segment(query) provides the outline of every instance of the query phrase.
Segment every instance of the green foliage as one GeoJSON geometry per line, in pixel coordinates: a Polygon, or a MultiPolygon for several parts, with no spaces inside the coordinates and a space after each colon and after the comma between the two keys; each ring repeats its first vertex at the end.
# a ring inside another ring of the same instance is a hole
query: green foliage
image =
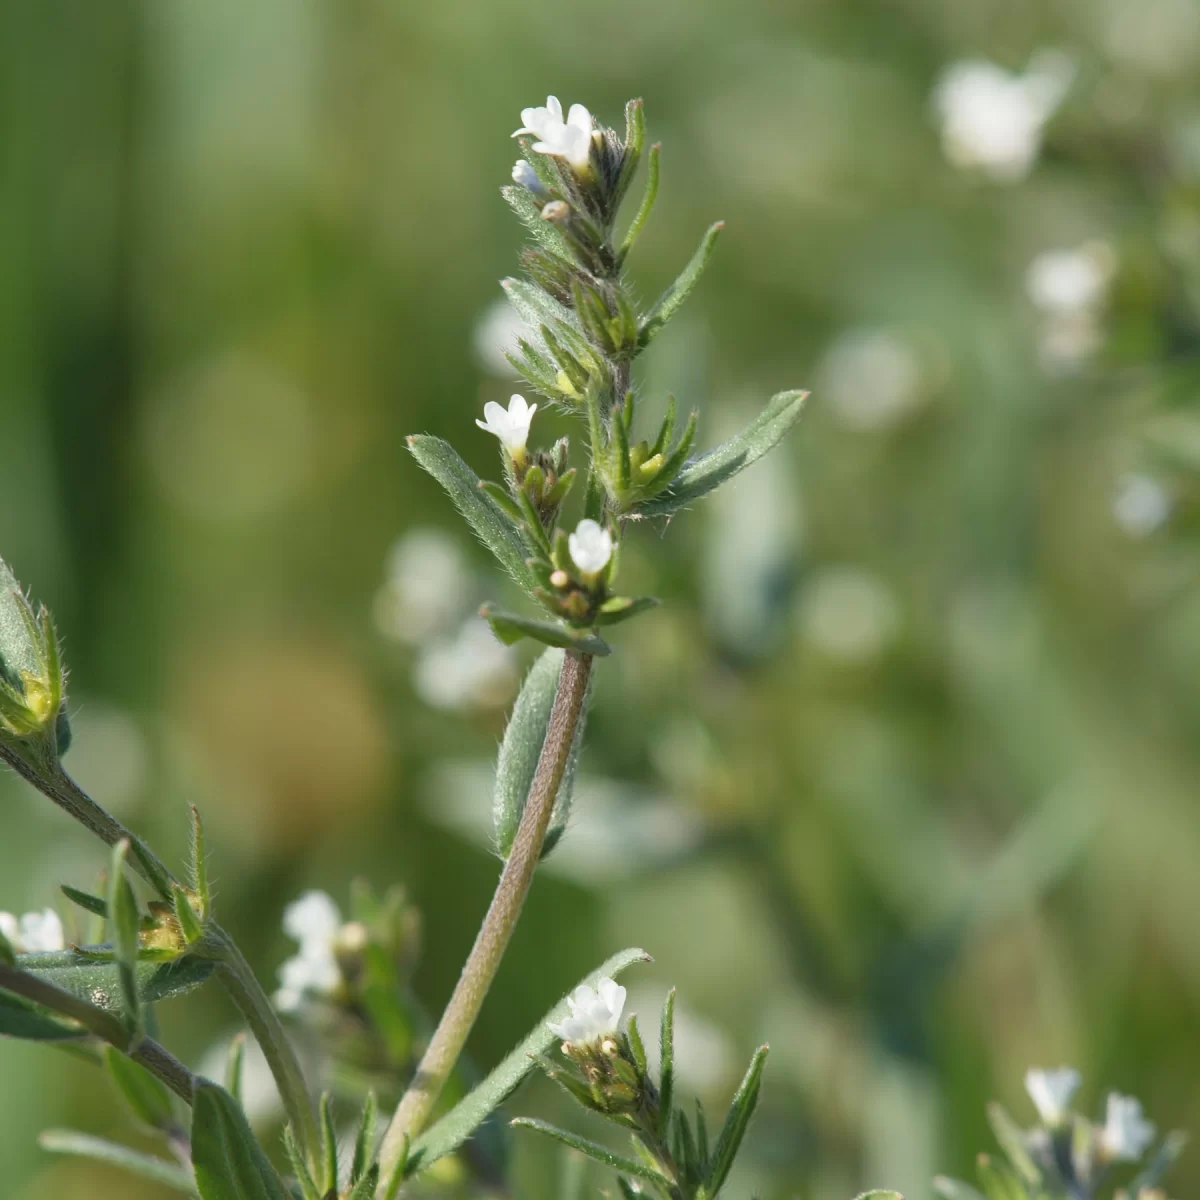
{"type": "MultiPolygon", "coordinates": [[[[45,1150],[54,1153],[83,1158],[108,1166],[117,1167],[145,1180],[191,1196],[202,1196],[207,1200],[241,1200],[240,1196],[230,1191],[197,1191],[188,1172],[175,1164],[97,1137],[69,1130],[47,1130],[40,1135],[39,1144],[45,1150]]],[[[246,1193],[247,1200],[254,1193],[246,1193]]]]}
{"type": "Polygon", "coordinates": [[[607,656],[612,650],[603,639],[561,623],[535,619],[485,606],[481,611],[498,638],[506,644],[512,644],[526,637],[550,647],[565,648],[597,656],[607,656]]]}
{"type": "Polygon", "coordinates": [[[34,1041],[55,1041],[79,1038],[82,1032],[76,1024],[53,1016],[21,997],[0,989],[0,1035],[34,1041]]]}
{"type": "Polygon", "coordinates": [[[135,1117],[147,1127],[162,1131],[173,1129],[175,1125],[174,1110],[170,1094],[162,1082],[143,1067],[112,1046],[105,1046],[103,1052],[104,1060],[110,1076],[135,1117]]]}
{"type": "Polygon", "coordinates": [[[191,1151],[197,1188],[203,1200],[288,1200],[286,1191],[248,1126],[241,1108],[231,1096],[216,1084],[202,1080],[195,1090],[191,1131],[191,1151]]]}
{"type": "MultiPolygon", "coordinates": [[[[493,799],[493,826],[496,849],[502,858],[507,858],[517,831],[533,781],[545,738],[563,660],[563,651],[551,648],[543,651],[526,676],[505,730],[499,753],[493,799]]],[[[569,817],[578,759],[586,725],[586,710],[592,693],[589,687],[588,699],[575,731],[570,752],[543,847],[543,857],[552,850],[565,831],[569,817]]]]}

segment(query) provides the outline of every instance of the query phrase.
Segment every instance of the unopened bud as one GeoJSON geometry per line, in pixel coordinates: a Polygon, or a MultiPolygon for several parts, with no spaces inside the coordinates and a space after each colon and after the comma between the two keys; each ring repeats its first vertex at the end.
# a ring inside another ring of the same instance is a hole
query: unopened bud
{"type": "Polygon", "coordinates": [[[549,202],[542,208],[541,215],[543,219],[553,223],[560,224],[568,220],[571,214],[570,205],[562,200],[554,200],[549,202]]]}
{"type": "Polygon", "coordinates": [[[563,589],[569,584],[570,580],[569,575],[563,569],[556,569],[551,573],[550,578],[551,585],[557,589],[563,589]]]}

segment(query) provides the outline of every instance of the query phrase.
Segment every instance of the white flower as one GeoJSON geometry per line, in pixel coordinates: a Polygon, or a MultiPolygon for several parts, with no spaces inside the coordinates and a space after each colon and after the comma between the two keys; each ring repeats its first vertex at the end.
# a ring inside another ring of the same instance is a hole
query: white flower
{"type": "Polygon", "coordinates": [[[422,700],[434,708],[450,710],[488,709],[503,706],[511,697],[517,681],[514,651],[497,640],[485,619],[474,617],[467,620],[455,635],[433,641],[423,648],[414,668],[414,686],[422,700]]]}
{"type": "Polygon", "coordinates": [[[1031,301],[1039,308],[1051,314],[1067,315],[1093,310],[1102,302],[1115,265],[1112,249],[1102,242],[1092,242],[1074,249],[1047,251],[1037,256],[1029,266],[1026,277],[1026,288],[1031,301]]]}
{"type": "Polygon", "coordinates": [[[1105,1125],[1100,1132],[1101,1149],[1107,1158],[1114,1161],[1137,1161],[1150,1145],[1155,1135],[1155,1126],[1144,1118],[1141,1104],[1137,1099],[1110,1092],[1107,1101],[1105,1125]]]}
{"type": "Polygon", "coordinates": [[[529,405],[521,394],[512,394],[507,411],[498,403],[490,401],[484,407],[485,421],[476,420],[477,426],[495,435],[513,456],[524,453],[532,419],[539,405],[529,405]]]}
{"type": "Polygon", "coordinates": [[[566,999],[571,1014],[559,1023],[548,1022],[549,1030],[564,1042],[579,1046],[595,1045],[617,1032],[626,998],[626,989],[609,977],[599,979],[596,991],[587,985],[581,985],[566,999]]]}
{"type": "Polygon", "coordinates": [[[39,912],[29,912],[18,918],[10,913],[0,911],[0,931],[8,941],[16,953],[41,953],[61,951],[66,947],[63,925],[57,913],[49,907],[39,912]]]}
{"type": "Polygon", "coordinates": [[[1043,128],[1063,100],[1074,75],[1074,66],[1064,54],[1044,51],[1034,57],[1025,75],[1011,73],[990,61],[974,60],[956,63],[944,72],[934,91],[934,105],[941,123],[943,148],[950,161],[963,168],[978,167],[997,181],[1014,182],[1028,175],[1040,151],[1043,128]]]}
{"type": "Polygon", "coordinates": [[[520,353],[520,339],[530,340],[533,336],[529,327],[506,299],[498,299],[488,306],[477,321],[473,336],[473,345],[478,362],[489,374],[502,378],[515,378],[519,374],[506,355],[520,353]]]}
{"type": "Polygon", "coordinates": [[[577,567],[586,574],[594,574],[604,569],[611,559],[613,550],[613,541],[609,531],[590,518],[586,518],[579,522],[575,532],[569,535],[568,546],[571,557],[577,567]]]}
{"type": "Polygon", "coordinates": [[[516,162],[512,169],[512,176],[513,182],[533,192],[538,193],[545,190],[544,186],[531,164],[522,158],[516,162]]]}
{"type": "Polygon", "coordinates": [[[1063,1066],[1057,1069],[1047,1070],[1032,1068],[1027,1071],[1025,1077],[1025,1087],[1042,1120],[1049,1126],[1059,1126],[1069,1109],[1071,1099],[1081,1083],[1081,1076],[1075,1069],[1063,1066]]]}
{"type": "Polygon", "coordinates": [[[1172,507],[1172,499],[1170,494],[1159,481],[1148,475],[1133,473],[1126,475],[1120,480],[1112,502],[1113,517],[1124,532],[1134,538],[1146,537],[1160,527],[1170,515],[1172,507]]]}
{"type": "Polygon", "coordinates": [[[924,400],[921,363],[911,345],[895,333],[880,328],[862,328],[847,331],[838,337],[825,356],[820,367],[822,392],[840,420],[851,429],[865,431],[891,428],[909,416],[924,400]]]}
{"type": "Polygon", "coordinates": [[[539,139],[533,146],[534,151],[566,159],[575,171],[582,172],[588,167],[592,140],[593,120],[587,108],[580,104],[572,104],[565,122],[563,118],[561,104],[555,96],[548,96],[545,107],[527,108],[522,110],[521,118],[524,125],[512,135],[531,134],[539,139]]]}
{"type": "Polygon", "coordinates": [[[342,925],[341,914],[331,898],[322,891],[310,890],[288,906],[284,913],[283,926],[285,933],[300,944],[298,953],[284,962],[279,970],[280,987],[274,996],[275,1006],[285,1013],[299,1008],[306,994],[330,996],[340,983],[341,975],[335,953],[335,944],[342,925]]]}

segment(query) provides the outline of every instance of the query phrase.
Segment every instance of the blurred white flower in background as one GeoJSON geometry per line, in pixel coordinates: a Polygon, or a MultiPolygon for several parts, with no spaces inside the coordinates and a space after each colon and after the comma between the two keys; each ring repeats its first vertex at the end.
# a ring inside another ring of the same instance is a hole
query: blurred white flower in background
{"type": "Polygon", "coordinates": [[[412,645],[420,645],[433,634],[450,629],[474,603],[476,596],[474,577],[458,540],[436,528],[418,527],[407,532],[394,543],[387,557],[386,580],[375,600],[376,623],[385,636],[412,645]]]}
{"type": "Polygon", "coordinates": [[[131,714],[103,700],[84,699],[77,705],[72,705],[71,773],[90,794],[104,796],[105,807],[116,813],[130,813],[145,796],[151,773],[151,753],[146,734],[131,714]]]}
{"type": "Polygon", "coordinates": [[[1171,514],[1172,500],[1169,492],[1159,481],[1148,475],[1137,473],[1128,473],[1119,479],[1112,503],[1112,512],[1117,525],[1128,535],[1135,538],[1146,537],[1162,526],[1171,514]]]}
{"type": "Polygon", "coordinates": [[[1060,1125],[1069,1110],[1071,1101],[1081,1082],[1081,1077],[1078,1071],[1068,1066],[1049,1070],[1032,1068],[1027,1071],[1025,1077],[1025,1087],[1041,1118],[1048,1126],[1060,1125]]]}
{"type": "Polygon", "coordinates": [[[435,709],[464,710],[500,707],[507,703],[515,691],[517,682],[517,661],[515,651],[497,640],[486,620],[478,616],[466,620],[454,634],[427,642],[420,650],[414,669],[414,685],[420,698],[435,709]]]}
{"type": "Polygon", "coordinates": [[[822,568],[809,580],[801,596],[798,615],[800,633],[806,641],[829,657],[850,665],[866,663],[878,657],[895,637],[900,627],[900,609],[894,594],[880,577],[863,567],[847,565],[822,568]]]}
{"type": "Polygon", "coordinates": [[[342,926],[341,914],[330,896],[320,890],[311,890],[304,893],[284,911],[283,928],[287,936],[299,944],[298,952],[283,963],[279,970],[280,987],[273,996],[276,1007],[283,1012],[294,1012],[300,1007],[306,995],[330,996],[341,982],[341,973],[336,960],[335,945],[342,926]]]}
{"type": "Polygon", "coordinates": [[[943,149],[948,159],[957,167],[978,169],[999,182],[1016,182],[1028,175],[1040,152],[1044,127],[1064,99],[1076,72],[1070,57],[1058,51],[1043,50],[1034,55],[1025,74],[1013,73],[987,60],[967,60],[953,64],[944,71],[934,89],[933,104],[941,125],[943,149]]]}
{"type": "Polygon", "coordinates": [[[518,378],[519,374],[505,354],[519,352],[519,339],[531,337],[531,331],[507,299],[498,299],[489,304],[477,322],[473,337],[474,348],[477,360],[483,370],[498,378],[518,378]]]}
{"type": "Polygon", "coordinates": [[[16,953],[34,954],[60,951],[65,948],[64,928],[61,919],[53,909],[47,908],[40,911],[27,912],[19,918],[9,912],[0,912],[0,931],[8,941],[16,953]]]}
{"type": "Polygon", "coordinates": [[[889,428],[899,423],[920,406],[924,398],[921,386],[921,365],[916,353],[909,343],[887,329],[853,329],[839,336],[826,353],[818,369],[818,391],[842,424],[854,430],[865,431],[889,428]]]}
{"type": "Polygon", "coordinates": [[[1099,348],[1102,340],[1101,316],[1116,266],[1115,253],[1105,242],[1091,241],[1076,248],[1047,251],[1037,256],[1030,264],[1026,273],[1026,289],[1029,299],[1043,316],[1039,348],[1043,365],[1051,372],[1065,372],[1076,368],[1099,348]]]}
{"type": "Polygon", "coordinates": [[[1108,1094],[1105,1123],[1100,1133],[1100,1146],[1105,1157],[1112,1161],[1135,1161],[1139,1159],[1155,1138],[1155,1126],[1144,1117],[1141,1103],[1135,1098],[1115,1093],[1108,1094]]]}
{"type": "Polygon", "coordinates": [[[560,1023],[547,1022],[547,1026],[552,1033],[563,1041],[578,1046],[595,1046],[617,1033],[626,1000],[626,989],[607,976],[599,980],[595,991],[587,984],[580,985],[567,999],[569,1014],[560,1023]]]}

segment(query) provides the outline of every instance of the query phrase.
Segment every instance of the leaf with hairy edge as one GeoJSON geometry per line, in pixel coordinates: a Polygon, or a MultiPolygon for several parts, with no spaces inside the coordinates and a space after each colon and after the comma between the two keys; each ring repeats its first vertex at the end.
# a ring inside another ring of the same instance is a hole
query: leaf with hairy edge
{"type": "MultiPolygon", "coordinates": [[[[22,970],[44,979],[106,1011],[123,1014],[117,965],[112,962],[101,962],[71,950],[23,955],[17,957],[17,966],[22,970]]],[[[143,1002],[149,1004],[187,993],[202,985],[213,972],[213,963],[188,956],[168,963],[140,962],[135,967],[138,990],[143,1002]]]]}
{"type": "Polygon", "coordinates": [[[511,1122],[512,1127],[529,1129],[546,1135],[583,1154],[592,1159],[627,1175],[638,1177],[665,1186],[669,1185],[669,1180],[660,1172],[638,1161],[618,1155],[604,1147],[539,1120],[527,1118],[518,1118],[511,1122]]]}
{"type": "Polygon", "coordinates": [[[6,1036],[25,1040],[44,1041],[67,1040],[86,1036],[86,1032],[79,1026],[57,1018],[21,997],[0,989],[0,1037],[6,1036]]]}
{"type": "Polygon", "coordinates": [[[479,612],[488,621],[497,637],[506,644],[513,644],[526,636],[549,646],[570,649],[597,656],[605,656],[611,653],[611,647],[601,638],[584,630],[576,630],[562,623],[530,618],[500,610],[486,605],[479,612]]]}
{"type": "Polygon", "coordinates": [[[768,1047],[762,1046],[755,1052],[745,1076],[732,1102],[725,1122],[713,1151],[707,1187],[710,1195],[715,1196],[724,1184],[735,1159],[757,1103],[768,1047]]]}
{"type": "MultiPolygon", "coordinates": [[[[424,1170],[463,1144],[490,1113],[503,1102],[535,1067],[537,1058],[547,1053],[558,1040],[548,1027],[549,1022],[559,1023],[569,1014],[568,1004],[564,996],[520,1044],[493,1070],[491,1074],[449,1112],[416,1139],[409,1155],[406,1175],[412,1175],[424,1170]]],[[[615,977],[633,963],[652,961],[644,950],[632,947],[617,954],[580,982],[594,988],[602,977],[615,977]]]]}
{"type": "Polygon", "coordinates": [[[200,1080],[194,1093],[191,1148],[197,1188],[204,1200],[288,1200],[288,1195],[261,1147],[251,1131],[240,1106],[225,1090],[207,1080],[200,1080]]]}
{"type": "Polygon", "coordinates": [[[662,493],[638,505],[629,515],[633,517],[648,517],[672,514],[710,492],[756,461],[778,444],[799,418],[808,391],[790,391],[777,394],[752,423],[735,436],[703,455],[685,464],[678,475],[662,493]]]}
{"type": "Polygon", "coordinates": [[[47,1151],[83,1158],[124,1169],[140,1177],[194,1197],[199,1195],[188,1172],[175,1164],[100,1138],[69,1130],[46,1130],[38,1139],[40,1146],[47,1151]]]}
{"type": "MultiPolygon", "coordinates": [[[[521,820],[545,739],[564,656],[562,649],[550,648],[542,653],[525,678],[504,734],[499,753],[493,801],[493,825],[496,848],[502,858],[507,858],[521,820]]],[[[590,682],[575,732],[542,851],[544,858],[562,837],[568,820],[578,758],[583,739],[591,690],[590,682]]]]}
{"type": "Polygon", "coordinates": [[[722,221],[714,224],[706,232],[697,250],[682,272],[663,294],[643,321],[640,332],[639,343],[641,348],[647,346],[683,303],[699,281],[714,251],[716,242],[725,225],[722,221]]]}
{"type": "Polygon", "coordinates": [[[440,483],[477,536],[497,558],[517,584],[531,594],[538,583],[526,562],[530,550],[516,526],[491,498],[479,486],[480,480],[449,444],[440,438],[426,435],[411,435],[407,440],[409,449],[420,465],[440,483]]]}

